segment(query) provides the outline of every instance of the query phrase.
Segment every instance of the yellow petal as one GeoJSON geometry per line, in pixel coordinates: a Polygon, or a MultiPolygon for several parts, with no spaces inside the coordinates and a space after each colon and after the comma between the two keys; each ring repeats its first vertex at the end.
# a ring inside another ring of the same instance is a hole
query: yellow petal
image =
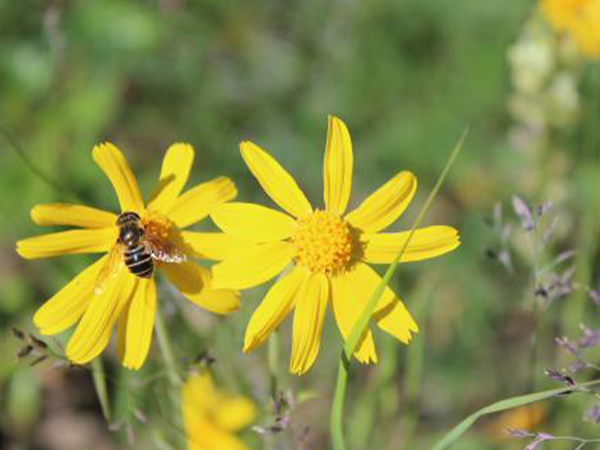
{"type": "Polygon", "coordinates": [[[106,289],[102,293],[93,295],[88,307],[70,339],[66,349],[66,355],[73,362],[79,364],[85,364],[100,354],[108,343],[113,326],[126,305],[130,301],[139,279],[131,274],[123,267],[116,276],[107,281],[106,289]]]}
{"type": "Polygon", "coordinates": [[[200,184],[187,191],[176,199],[166,214],[179,228],[184,228],[197,222],[207,216],[216,205],[231,200],[238,194],[235,185],[229,178],[223,177],[219,177],[208,182],[200,184]]]}
{"type": "Polygon", "coordinates": [[[240,239],[224,233],[183,231],[179,233],[186,253],[200,259],[222,260],[234,256],[237,251],[243,246],[246,241],[240,239]]]}
{"type": "Polygon", "coordinates": [[[255,415],[254,406],[246,399],[242,397],[232,396],[217,390],[207,371],[199,374],[192,375],[184,384],[181,391],[183,416],[184,425],[188,441],[189,450],[210,450],[214,449],[233,450],[249,450],[230,432],[242,427],[252,421],[255,415]]]}
{"type": "Polygon", "coordinates": [[[416,179],[412,173],[405,171],[400,173],[390,180],[362,202],[360,206],[346,216],[346,220],[350,222],[353,226],[363,231],[373,233],[377,232],[385,228],[395,221],[404,211],[409,204],[416,190],[417,184],[416,179]]]}
{"type": "Polygon", "coordinates": [[[192,416],[188,413],[184,413],[184,420],[189,450],[250,450],[242,441],[233,434],[218,427],[209,416],[192,416]]]}
{"type": "Polygon", "coordinates": [[[35,206],[31,211],[31,217],[34,222],[39,225],[69,225],[87,228],[102,228],[115,226],[117,216],[115,214],[87,206],[70,204],[56,203],[54,204],[40,204],[35,206]]]}
{"type": "Polygon", "coordinates": [[[117,323],[117,331],[116,348],[117,356],[120,361],[123,361],[125,354],[126,348],[127,332],[128,312],[129,308],[126,306],[119,317],[117,323]]]}
{"type": "Polygon", "coordinates": [[[192,373],[182,386],[181,395],[184,413],[189,413],[190,416],[198,416],[202,414],[207,414],[214,407],[214,403],[219,399],[212,379],[208,372],[204,371],[200,373],[192,373]]]}
{"type": "MultiPolygon", "coordinates": [[[[381,276],[370,266],[361,262],[357,262],[352,268],[352,270],[346,272],[346,278],[353,286],[357,296],[366,297],[368,301],[371,297],[376,287],[381,280],[381,276]]],[[[375,313],[383,309],[396,299],[395,293],[386,285],[375,310],[375,313]]]]}
{"type": "Polygon", "coordinates": [[[584,5],[593,3],[586,0],[569,0],[565,1],[555,0],[541,0],[539,3],[540,8],[543,13],[557,31],[564,31],[572,27],[578,16],[581,17],[581,13],[584,5]]]}
{"type": "Polygon", "coordinates": [[[280,324],[289,312],[293,309],[296,297],[302,285],[305,281],[308,275],[306,269],[299,267],[294,267],[289,272],[284,275],[271,287],[258,307],[253,313],[245,332],[244,347],[244,352],[249,352],[263,343],[267,338],[280,324]]]}
{"type": "Polygon", "coordinates": [[[311,214],[312,208],[306,197],[290,174],[272,157],[266,152],[251,142],[243,142],[240,144],[241,154],[248,167],[269,197],[284,210],[295,217],[304,217],[311,214]]]}
{"type": "Polygon", "coordinates": [[[346,125],[338,118],[334,116],[329,116],[327,139],[324,163],[324,197],[326,210],[341,215],[345,212],[351,192],[353,161],[352,142],[346,125]]]}
{"type": "Polygon", "coordinates": [[[418,333],[418,327],[412,316],[407,310],[401,300],[397,299],[383,309],[374,314],[373,317],[379,327],[387,333],[397,338],[400,342],[407,343],[412,339],[412,333],[418,333]]]}
{"type": "MultiPolygon", "coordinates": [[[[331,306],[336,322],[345,341],[368,302],[369,298],[359,295],[354,284],[354,278],[345,273],[331,278],[331,306]]],[[[372,333],[368,328],[363,334],[357,344],[354,355],[359,362],[368,364],[372,362],[377,363],[377,358],[372,333]]]]}
{"type": "MultiPolygon", "coordinates": [[[[401,262],[417,261],[435,257],[451,251],[460,245],[458,231],[452,227],[444,226],[431,226],[416,230],[402,256],[401,262]]],[[[403,247],[410,232],[400,232],[398,233],[387,233],[365,234],[361,236],[361,240],[364,244],[363,250],[364,252],[363,257],[365,261],[372,263],[388,264],[392,262],[398,253],[403,247]]]]}
{"type": "Polygon", "coordinates": [[[144,206],[137,182],[132,172],[124,155],[112,143],[105,143],[94,146],[93,153],[93,159],[98,164],[112,184],[118,198],[122,211],[133,211],[139,213],[143,212],[144,206]]]}
{"type": "Polygon", "coordinates": [[[319,351],[322,327],[329,296],[329,282],[325,274],[311,274],[303,285],[303,288],[297,297],[294,316],[292,340],[292,353],[290,361],[289,370],[298,375],[305,373],[312,365],[319,351]]]}
{"type": "Polygon", "coordinates": [[[582,54],[592,59],[596,59],[600,57],[600,29],[599,25],[600,19],[600,2],[597,0],[592,1],[588,1],[581,5],[581,9],[577,13],[570,24],[569,31],[582,54]]]}
{"type": "Polygon", "coordinates": [[[147,206],[149,210],[162,213],[166,213],[170,208],[187,182],[192,164],[194,159],[194,151],[191,145],[182,143],[175,143],[169,147],[163,160],[160,177],[157,185],[150,196],[147,206]]]}
{"type": "Polygon", "coordinates": [[[229,202],[215,207],[211,213],[211,217],[217,226],[226,233],[236,237],[258,243],[279,240],[283,240],[291,236],[296,230],[296,221],[289,216],[278,211],[262,206],[250,203],[229,202]]]}
{"type": "Polygon", "coordinates": [[[224,430],[234,432],[240,430],[253,422],[256,415],[256,409],[253,403],[247,398],[240,396],[225,396],[218,404],[215,413],[215,422],[217,426],[224,430]]]}
{"type": "Polygon", "coordinates": [[[125,339],[124,348],[120,357],[122,363],[126,368],[137,370],[142,366],[147,356],[150,346],[152,335],[156,306],[156,286],[153,279],[139,279],[137,288],[134,292],[133,296],[127,308],[125,339]]]}
{"type": "Polygon", "coordinates": [[[104,264],[106,257],[103,257],[85,269],[73,279],[64,287],[41,306],[34,315],[33,321],[41,334],[46,335],[56,334],[61,332],[73,325],[82,316],[90,302],[92,297],[96,279],[99,271],[104,264]]]}
{"type": "Polygon", "coordinates": [[[248,244],[238,250],[236,255],[212,266],[213,278],[213,287],[218,288],[245,289],[262,284],[280,273],[291,260],[295,250],[292,245],[286,242],[269,242],[262,244],[248,244]]]}
{"type": "Polygon", "coordinates": [[[211,278],[209,270],[201,267],[192,261],[179,264],[160,264],[160,266],[171,283],[189,300],[201,307],[217,314],[227,314],[237,310],[239,307],[239,292],[229,289],[213,289],[211,286],[211,278]]]}
{"type": "MultiPolygon", "coordinates": [[[[373,317],[382,328],[387,332],[394,335],[403,342],[407,342],[410,338],[411,332],[417,333],[418,329],[417,325],[402,303],[390,288],[386,285],[374,312],[373,317]],[[384,319],[390,314],[392,315],[390,319],[384,319]],[[388,324],[393,324],[393,326],[388,328],[388,324]],[[397,321],[398,316],[403,320],[397,321]]],[[[347,272],[347,276],[348,284],[352,286],[358,297],[364,298],[368,301],[381,281],[381,277],[370,267],[363,263],[357,263],[351,272],[347,272]]]]}
{"type": "Polygon", "coordinates": [[[106,228],[74,230],[47,234],[21,240],[17,242],[17,253],[21,256],[28,259],[42,258],[70,254],[92,253],[107,252],[115,245],[117,238],[117,227],[106,228]]]}

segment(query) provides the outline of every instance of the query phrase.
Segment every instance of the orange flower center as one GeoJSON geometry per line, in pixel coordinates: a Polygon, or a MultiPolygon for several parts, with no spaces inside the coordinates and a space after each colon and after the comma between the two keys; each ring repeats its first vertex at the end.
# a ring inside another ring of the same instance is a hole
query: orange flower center
{"type": "Polygon", "coordinates": [[[173,223],[167,217],[155,212],[148,211],[141,220],[142,220],[142,224],[147,235],[152,237],[160,241],[166,242],[172,239],[173,233],[176,229],[173,223]]]}
{"type": "Polygon", "coordinates": [[[348,223],[336,215],[326,211],[316,210],[312,215],[298,220],[298,229],[292,240],[296,250],[294,259],[297,264],[307,267],[313,273],[319,273],[334,274],[346,268],[351,263],[355,248],[355,241],[352,230],[348,223]]]}
{"type": "Polygon", "coordinates": [[[155,212],[148,211],[141,220],[145,233],[146,239],[153,252],[153,256],[156,263],[181,263],[187,260],[187,255],[193,254],[193,251],[183,242],[179,231],[176,225],[167,217],[155,212]]]}

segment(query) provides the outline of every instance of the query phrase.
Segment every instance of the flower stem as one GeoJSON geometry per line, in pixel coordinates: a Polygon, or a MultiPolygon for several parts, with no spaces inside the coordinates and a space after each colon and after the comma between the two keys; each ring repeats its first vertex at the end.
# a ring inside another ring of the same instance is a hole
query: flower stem
{"type": "Polygon", "coordinates": [[[101,358],[97,357],[92,362],[92,374],[94,386],[98,397],[103,415],[106,422],[110,424],[111,418],[111,414],[106,382],[106,378],[103,364],[101,358]]]}
{"type": "Polygon", "coordinates": [[[278,362],[279,352],[279,334],[276,329],[271,335],[269,340],[268,347],[268,361],[270,376],[270,392],[272,400],[276,402],[278,397],[279,391],[278,381],[279,373],[279,366],[278,362]]]}
{"type": "Polygon", "coordinates": [[[350,362],[346,356],[345,351],[342,350],[339,361],[338,370],[338,376],[335,389],[330,421],[330,425],[332,444],[334,450],[346,450],[346,447],[342,428],[345,393],[347,384],[350,362]]]}
{"type": "Polygon", "coordinates": [[[171,419],[172,426],[175,432],[174,436],[175,440],[175,448],[185,448],[185,432],[183,429],[182,406],[180,389],[182,384],[182,378],[179,371],[164,320],[161,309],[157,307],[155,317],[155,329],[159,345],[166,367],[170,386],[167,397],[168,400],[167,413],[171,419]]]}
{"type": "Polygon", "coordinates": [[[168,378],[171,384],[175,387],[179,387],[182,381],[177,367],[172,348],[160,308],[157,308],[155,318],[155,329],[163,358],[167,367],[168,378]]]}
{"type": "Polygon", "coordinates": [[[330,433],[334,450],[345,450],[342,422],[343,416],[343,406],[350,362],[358,341],[366,329],[377,304],[387,285],[393,276],[400,261],[409,244],[440,188],[451,167],[463,146],[467,133],[466,129],[452,151],[433,189],[427,198],[412,226],[406,240],[393,261],[388,268],[367,304],[352,328],[350,333],[345,342],[339,365],[338,375],[332,407],[330,427],[330,433]]]}

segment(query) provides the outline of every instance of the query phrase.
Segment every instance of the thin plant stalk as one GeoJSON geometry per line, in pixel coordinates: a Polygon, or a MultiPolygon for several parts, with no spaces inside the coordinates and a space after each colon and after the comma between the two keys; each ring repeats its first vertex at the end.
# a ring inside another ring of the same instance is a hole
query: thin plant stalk
{"type": "Polygon", "coordinates": [[[389,266],[380,283],[376,288],[374,293],[354,325],[343,347],[338,366],[338,376],[333,399],[330,424],[330,430],[333,448],[335,450],[346,450],[343,432],[343,407],[351,358],[358,342],[365,330],[379,300],[385,288],[391,279],[407,247],[437,194],[450,169],[463,146],[467,133],[466,129],[451,153],[434,187],[420,211],[412,226],[405,242],[393,261],[389,266]]]}
{"type": "Polygon", "coordinates": [[[176,444],[176,448],[185,448],[185,434],[183,431],[183,423],[181,403],[181,391],[182,379],[174,355],[162,312],[160,308],[157,307],[155,317],[155,329],[159,345],[167,371],[167,376],[169,380],[168,395],[168,413],[172,420],[172,424],[175,431],[176,444]]]}
{"type": "Polygon", "coordinates": [[[162,312],[157,307],[155,317],[155,329],[160,349],[167,368],[167,372],[170,383],[175,387],[180,387],[182,381],[177,366],[170,341],[166,328],[162,312]]]}
{"type": "Polygon", "coordinates": [[[111,415],[110,406],[107,389],[106,378],[102,359],[99,357],[93,360],[91,364],[92,366],[92,374],[94,386],[98,397],[104,418],[107,423],[111,423],[111,415]]]}
{"type": "Polygon", "coordinates": [[[279,334],[277,329],[271,335],[268,344],[268,363],[270,375],[270,392],[272,400],[276,403],[279,393],[279,366],[278,362],[279,354],[279,334]]]}

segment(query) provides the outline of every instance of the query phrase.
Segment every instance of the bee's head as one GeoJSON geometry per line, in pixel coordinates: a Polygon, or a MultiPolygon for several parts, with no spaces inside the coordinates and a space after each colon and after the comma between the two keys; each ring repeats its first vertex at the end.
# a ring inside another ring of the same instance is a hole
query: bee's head
{"type": "Polygon", "coordinates": [[[122,213],[117,217],[116,224],[118,226],[122,226],[129,223],[137,223],[140,221],[140,217],[137,213],[129,211],[127,211],[122,213]]]}
{"type": "Polygon", "coordinates": [[[138,214],[134,212],[123,212],[117,219],[117,225],[119,228],[119,241],[126,245],[131,245],[136,243],[144,234],[144,230],[140,223],[140,218],[138,214]]]}

